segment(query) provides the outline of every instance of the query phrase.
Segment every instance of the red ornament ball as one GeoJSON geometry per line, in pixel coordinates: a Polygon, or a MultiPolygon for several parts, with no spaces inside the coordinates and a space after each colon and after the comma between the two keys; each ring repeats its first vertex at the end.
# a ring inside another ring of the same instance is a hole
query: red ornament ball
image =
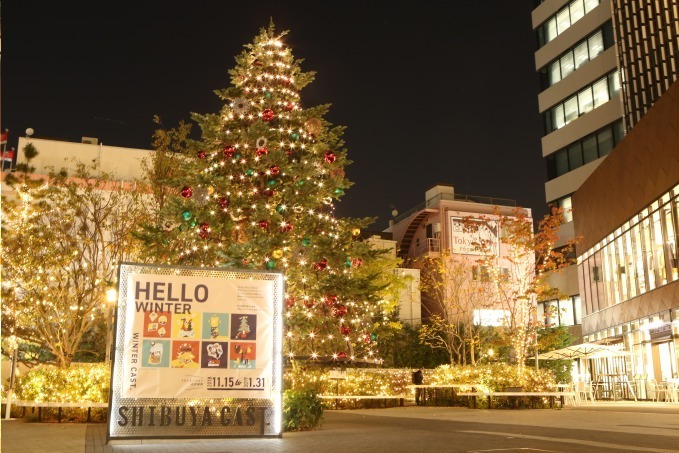
{"type": "Polygon", "coordinates": [[[210,226],[208,222],[202,222],[200,226],[200,230],[203,231],[209,232],[210,228],[210,226]]]}
{"type": "Polygon", "coordinates": [[[270,174],[274,176],[278,175],[280,172],[280,167],[276,166],[273,166],[269,167],[270,174]]]}
{"type": "Polygon", "coordinates": [[[345,336],[350,334],[351,332],[351,331],[350,327],[342,325],[340,328],[340,333],[345,336]]]}
{"type": "Polygon", "coordinates": [[[290,296],[285,299],[285,302],[288,309],[292,308],[295,304],[295,298],[291,296],[290,296]]]}
{"type": "Polygon", "coordinates": [[[282,225],[281,224],[280,231],[285,233],[289,232],[293,230],[293,225],[290,223],[286,223],[282,225]]]}
{"type": "Polygon", "coordinates": [[[267,189],[262,190],[262,194],[267,197],[270,197],[274,195],[274,190],[270,189],[267,188],[267,189]]]}
{"type": "Polygon", "coordinates": [[[346,352],[342,351],[337,354],[338,359],[339,358],[346,358],[347,356],[346,352]]]}
{"type": "Polygon", "coordinates": [[[338,296],[334,294],[328,293],[325,296],[325,301],[326,305],[331,306],[337,303],[338,301],[338,296]]]}
{"type": "Polygon", "coordinates": [[[352,260],[352,265],[357,268],[362,266],[363,260],[360,258],[355,258],[353,259],[352,260]]]}
{"type": "Polygon", "coordinates": [[[264,109],[262,112],[262,119],[267,122],[273,120],[275,116],[275,114],[273,110],[269,109],[264,109]]]}
{"type": "Polygon", "coordinates": [[[193,193],[193,191],[191,188],[191,187],[186,186],[182,188],[180,194],[181,192],[182,197],[187,198],[187,199],[191,197],[193,193]]]}
{"type": "Polygon", "coordinates": [[[267,229],[269,225],[268,221],[266,220],[261,220],[258,222],[258,226],[264,229],[267,229]]]}
{"type": "Polygon", "coordinates": [[[218,197],[217,203],[220,207],[220,208],[224,209],[228,208],[230,202],[228,197],[220,197],[219,199],[218,197]]]}
{"type": "Polygon", "coordinates": [[[200,159],[205,159],[207,155],[208,154],[204,151],[202,150],[197,153],[197,157],[200,159]]]}
{"type": "Polygon", "coordinates": [[[320,261],[316,263],[315,264],[314,266],[316,270],[321,270],[321,271],[326,269],[328,265],[328,261],[325,258],[320,261]]]}
{"type": "Polygon", "coordinates": [[[284,111],[288,112],[293,110],[295,105],[291,102],[287,102],[289,103],[286,103],[284,107],[283,106],[284,111]]]}
{"type": "Polygon", "coordinates": [[[324,158],[325,162],[330,163],[331,163],[335,162],[336,158],[336,155],[331,151],[327,151],[324,156],[324,158]]]}
{"type": "Polygon", "coordinates": [[[234,156],[235,152],[235,147],[231,145],[228,145],[223,148],[223,153],[224,157],[230,158],[234,156]]]}
{"type": "Polygon", "coordinates": [[[268,154],[268,148],[266,147],[261,147],[257,149],[256,149],[255,153],[257,157],[262,157],[260,156],[264,155],[268,154]]]}
{"type": "Polygon", "coordinates": [[[347,314],[348,310],[348,308],[344,305],[338,305],[332,308],[332,312],[333,316],[338,317],[343,317],[347,314]]]}

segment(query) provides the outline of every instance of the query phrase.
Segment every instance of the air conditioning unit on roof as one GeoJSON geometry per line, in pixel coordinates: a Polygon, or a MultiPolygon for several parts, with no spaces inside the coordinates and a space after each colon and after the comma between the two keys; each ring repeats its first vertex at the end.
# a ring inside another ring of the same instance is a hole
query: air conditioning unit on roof
{"type": "Polygon", "coordinates": [[[82,137],[81,142],[81,143],[86,144],[90,144],[97,145],[98,143],[98,138],[90,137],[82,137]]]}

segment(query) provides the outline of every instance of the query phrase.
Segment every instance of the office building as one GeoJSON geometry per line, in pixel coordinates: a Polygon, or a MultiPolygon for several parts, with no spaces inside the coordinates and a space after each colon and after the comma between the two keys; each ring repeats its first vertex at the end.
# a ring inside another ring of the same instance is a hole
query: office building
{"type": "MultiPolygon", "coordinates": [[[[538,98],[539,110],[544,120],[544,135],[540,141],[547,168],[546,203],[565,209],[566,222],[561,228],[558,247],[575,237],[573,218],[578,212],[572,209],[572,196],[676,79],[679,40],[678,9],[677,0],[546,0],[537,3],[532,13],[532,24],[538,43],[535,59],[536,69],[540,75],[541,89],[538,98]]],[[[570,306],[582,304],[576,266],[552,276],[550,283],[561,290],[565,297],[563,301],[543,301],[543,303],[570,306]]],[[[577,337],[589,334],[576,324],[570,330],[577,337]]],[[[582,254],[582,248],[578,247],[577,253],[582,254]]]]}

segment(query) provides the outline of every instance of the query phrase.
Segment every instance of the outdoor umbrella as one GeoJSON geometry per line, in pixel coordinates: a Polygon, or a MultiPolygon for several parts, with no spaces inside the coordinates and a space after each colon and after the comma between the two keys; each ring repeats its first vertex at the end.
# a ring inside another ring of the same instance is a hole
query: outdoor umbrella
{"type": "Polygon", "coordinates": [[[631,355],[629,351],[624,351],[612,346],[593,343],[583,343],[581,344],[573,345],[538,355],[538,359],[543,360],[564,360],[584,358],[586,359],[593,358],[603,358],[621,356],[631,355]]]}

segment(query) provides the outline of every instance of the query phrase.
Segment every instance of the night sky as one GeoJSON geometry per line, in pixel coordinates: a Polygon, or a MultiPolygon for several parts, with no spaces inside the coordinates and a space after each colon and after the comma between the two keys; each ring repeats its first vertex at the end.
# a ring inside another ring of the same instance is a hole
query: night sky
{"type": "Polygon", "coordinates": [[[457,193],[514,199],[540,219],[546,211],[544,191],[546,172],[540,149],[541,125],[537,104],[538,80],[534,67],[535,37],[531,27],[532,0],[432,1],[322,1],[188,1],[48,2],[32,0],[6,0],[2,2],[2,128],[10,130],[9,146],[16,146],[17,138],[30,126],[36,138],[80,141],[82,136],[97,137],[106,145],[150,149],[154,115],[159,115],[168,129],[189,118],[190,112],[215,113],[222,105],[213,90],[230,87],[229,69],[235,66],[235,57],[272,19],[278,30],[290,30],[285,40],[305,71],[317,71],[316,80],[301,92],[302,106],[331,103],[327,121],[347,127],[344,137],[351,165],[346,168],[348,177],[354,184],[336,206],[338,216],[377,217],[373,230],[386,228],[393,209],[403,213],[423,202],[425,190],[437,184],[453,184],[457,193]]]}

